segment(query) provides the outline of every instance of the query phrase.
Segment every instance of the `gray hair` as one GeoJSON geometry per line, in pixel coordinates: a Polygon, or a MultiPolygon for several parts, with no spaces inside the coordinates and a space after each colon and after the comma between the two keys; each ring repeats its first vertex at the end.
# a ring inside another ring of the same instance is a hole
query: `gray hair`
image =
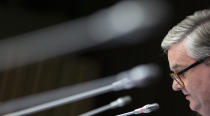
{"type": "Polygon", "coordinates": [[[194,14],[187,17],[182,21],[172,28],[168,33],[163,40],[161,44],[161,46],[165,53],[167,53],[168,49],[173,45],[176,43],[183,41],[188,55],[189,56],[196,59],[199,59],[210,56],[210,9],[206,10],[198,11],[194,13],[194,14]]]}

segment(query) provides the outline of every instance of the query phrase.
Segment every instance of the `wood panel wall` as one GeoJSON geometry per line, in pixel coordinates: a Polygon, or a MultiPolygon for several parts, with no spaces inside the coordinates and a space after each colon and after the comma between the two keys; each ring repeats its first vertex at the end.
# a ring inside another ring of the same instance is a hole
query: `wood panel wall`
{"type": "MultiPolygon", "coordinates": [[[[50,90],[75,84],[90,80],[99,77],[100,73],[100,67],[99,63],[93,60],[86,58],[67,56],[59,57],[40,62],[8,70],[5,70],[0,73],[0,102],[8,101],[16,98],[20,98],[24,96],[32,95],[37,93],[44,92],[50,90]]],[[[93,107],[94,103],[94,99],[88,99],[84,102],[78,102],[58,107],[47,111],[43,111],[38,113],[33,114],[33,116],[75,116],[79,114],[87,111],[93,107]]]]}

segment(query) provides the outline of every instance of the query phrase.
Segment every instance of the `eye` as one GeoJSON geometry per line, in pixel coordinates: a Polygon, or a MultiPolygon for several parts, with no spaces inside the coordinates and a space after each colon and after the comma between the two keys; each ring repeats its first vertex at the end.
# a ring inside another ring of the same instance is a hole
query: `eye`
{"type": "Polygon", "coordinates": [[[181,74],[177,74],[182,78],[185,78],[186,76],[186,72],[182,72],[181,74]]]}

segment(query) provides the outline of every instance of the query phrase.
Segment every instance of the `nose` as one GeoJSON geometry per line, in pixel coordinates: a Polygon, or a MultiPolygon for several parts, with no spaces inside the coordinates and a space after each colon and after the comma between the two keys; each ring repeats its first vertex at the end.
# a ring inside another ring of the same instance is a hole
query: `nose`
{"type": "Polygon", "coordinates": [[[178,91],[182,89],[183,88],[180,84],[175,81],[177,80],[173,80],[173,82],[172,87],[174,91],[178,91]]]}

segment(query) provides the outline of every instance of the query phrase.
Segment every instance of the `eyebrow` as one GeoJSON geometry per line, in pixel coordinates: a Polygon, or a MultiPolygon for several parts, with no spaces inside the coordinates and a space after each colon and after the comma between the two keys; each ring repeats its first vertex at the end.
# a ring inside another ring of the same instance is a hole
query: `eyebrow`
{"type": "Polygon", "coordinates": [[[180,68],[185,67],[183,65],[175,64],[172,68],[171,70],[177,70],[175,69],[180,68]]]}

